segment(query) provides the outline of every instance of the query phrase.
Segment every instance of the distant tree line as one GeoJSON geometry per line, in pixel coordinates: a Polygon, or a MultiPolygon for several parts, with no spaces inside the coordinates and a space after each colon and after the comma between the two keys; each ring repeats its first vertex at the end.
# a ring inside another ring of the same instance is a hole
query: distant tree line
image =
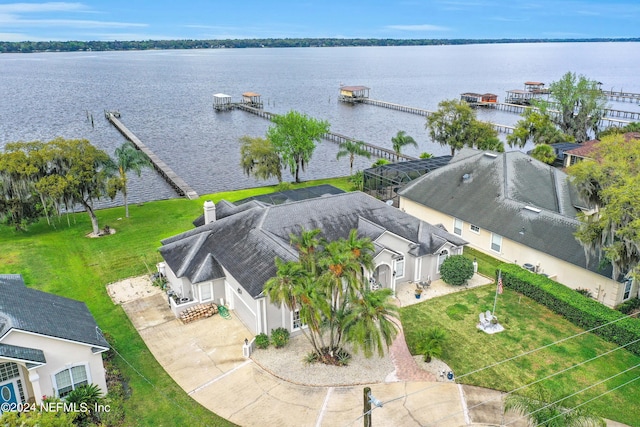
{"type": "Polygon", "coordinates": [[[252,48],[311,47],[383,46],[418,46],[441,45],[484,44],[509,43],[544,43],[567,42],[639,42],[640,38],[585,38],[563,39],[387,39],[365,38],[348,39],[338,38],[269,38],[263,39],[184,40],[153,40],[131,41],[44,41],[0,42],[0,53],[18,53],[70,51],[108,51],[131,50],[170,49],[204,49],[227,48],[252,48]]]}

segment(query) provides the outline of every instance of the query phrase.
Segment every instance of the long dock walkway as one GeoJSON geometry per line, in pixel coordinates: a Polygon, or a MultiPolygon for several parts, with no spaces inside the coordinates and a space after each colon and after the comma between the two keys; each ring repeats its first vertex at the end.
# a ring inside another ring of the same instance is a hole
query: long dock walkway
{"type": "Polygon", "coordinates": [[[610,100],[621,102],[633,102],[640,103],[640,93],[625,92],[619,91],[614,91],[602,90],[602,93],[610,100]]]}
{"type": "MultiPolygon", "coordinates": [[[[406,106],[399,104],[365,98],[360,101],[362,103],[400,111],[414,114],[422,116],[427,117],[435,112],[428,110],[414,107],[406,106]]],[[[515,128],[513,126],[505,125],[500,124],[491,122],[486,122],[489,124],[498,132],[508,134],[513,133],[515,128]]]]}
{"type": "MultiPolygon", "coordinates": [[[[397,153],[390,149],[361,141],[364,148],[375,157],[381,158],[385,158],[393,162],[408,160],[417,160],[417,158],[397,153]]],[[[247,105],[240,104],[235,107],[263,118],[270,120],[275,116],[275,114],[259,109],[247,106],[247,105]]],[[[323,138],[330,141],[335,142],[339,144],[348,141],[359,141],[355,139],[347,136],[332,132],[328,132],[323,135],[323,138]]]]}
{"type": "MultiPolygon", "coordinates": [[[[603,122],[609,122],[610,125],[625,125],[631,122],[630,121],[620,120],[620,118],[633,120],[634,121],[640,120],[640,112],[635,112],[610,109],[604,109],[605,117],[601,118],[603,122]]],[[[521,114],[523,113],[525,109],[537,109],[536,107],[517,104],[496,102],[494,103],[480,102],[474,104],[477,106],[521,114]]],[[[555,114],[559,114],[559,111],[555,110],[549,110],[550,113],[555,114]]]]}
{"type": "Polygon", "coordinates": [[[192,199],[196,199],[200,196],[163,161],[151,150],[134,134],[111,112],[105,112],[106,117],[126,139],[132,142],[137,148],[148,156],[154,167],[174,189],[180,195],[192,199]]]}

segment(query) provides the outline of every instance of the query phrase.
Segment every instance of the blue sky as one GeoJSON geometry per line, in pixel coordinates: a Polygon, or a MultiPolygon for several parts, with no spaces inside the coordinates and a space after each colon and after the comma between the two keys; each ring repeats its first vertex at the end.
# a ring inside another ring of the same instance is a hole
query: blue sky
{"type": "Polygon", "coordinates": [[[263,0],[259,1],[229,0],[90,0],[75,2],[39,2],[35,1],[11,2],[0,0],[0,41],[101,40],[260,38],[315,38],[319,37],[342,38],[571,38],[640,37],[640,0],[445,0],[313,0],[263,0]]]}

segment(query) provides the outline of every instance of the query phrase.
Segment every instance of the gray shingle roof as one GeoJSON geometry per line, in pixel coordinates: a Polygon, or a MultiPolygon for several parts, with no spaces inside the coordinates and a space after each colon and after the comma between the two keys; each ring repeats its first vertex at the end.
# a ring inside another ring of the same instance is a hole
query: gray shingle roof
{"type": "Polygon", "coordinates": [[[48,336],[74,341],[91,345],[95,347],[108,348],[108,344],[101,334],[97,334],[97,324],[84,302],[74,300],[26,287],[20,275],[2,275],[0,277],[0,338],[13,329],[22,330],[48,336]]]}
{"type": "Polygon", "coordinates": [[[27,366],[32,367],[41,365],[46,363],[46,359],[43,351],[39,349],[28,348],[0,343],[0,357],[4,357],[27,362],[27,366]]]}
{"type": "MultiPolygon", "coordinates": [[[[410,183],[399,191],[400,196],[444,213],[502,236],[576,265],[604,275],[610,275],[610,270],[599,269],[597,260],[591,259],[588,267],[583,248],[573,235],[579,223],[576,216],[579,210],[574,206],[585,206],[570,183],[565,173],[517,151],[490,155],[474,150],[465,150],[447,165],[410,183]]],[[[518,261],[531,262],[523,259],[518,261]]]]}
{"type": "Polygon", "coordinates": [[[273,206],[259,205],[162,241],[161,253],[166,262],[179,277],[187,276],[192,283],[213,279],[216,272],[206,273],[202,264],[212,259],[229,272],[254,297],[260,295],[265,281],[274,276],[276,272],[274,261],[276,257],[286,260],[297,260],[297,254],[289,244],[290,234],[299,234],[302,228],[309,230],[320,228],[322,237],[331,240],[348,237],[350,230],[357,228],[362,236],[376,238],[386,230],[420,245],[422,255],[440,247],[446,240],[457,246],[468,243],[457,236],[422,221],[363,193],[353,192],[273,206]]]}

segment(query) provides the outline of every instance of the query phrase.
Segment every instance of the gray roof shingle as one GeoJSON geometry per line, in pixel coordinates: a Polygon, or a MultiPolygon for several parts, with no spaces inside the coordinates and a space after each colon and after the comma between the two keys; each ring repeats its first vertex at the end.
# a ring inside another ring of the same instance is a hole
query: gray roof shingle
{"type": "Polygon", "coordinates": [[[463,245],[468,243],[457,236],[422,221],[363,193],[355,192],[334,195],[273,206],[259,205],[162,241],[161,255],[178,277],[188,277],[192,284],[213,279],[219,271],[202,267],[205,262],[217,261],[221,272],[223,266],[254,298],[262,293],[264,282],[277,274],[274,262],[276,257],[286,260],[297,260],[297,253],[289,244],[290,234],[299,234],[302,229],[320,229],[322,237],[331,240],[347,237],[352,229],[358,229],[360,235],[375,239],[386,230],[420,245],[422,255],[440,247],[447,241],[455,245],[463,245]]]}
{"type": "Polygon", "coordinates": [[[538,161],[518,151],[495,154],[489,154],[473,150],[464,150],[447,165],[408,184],[399,191],[400,196],[454,217],[563,260],[606,276],[612,270],[599,268],[597,259],[592,258],[587,266],[584,250],[573,234],[579,224],[577,217],[578,207],[587,205],[579,198],[564,172],[538,161]]]}
{"type": "Polygon", "coordinates": [[[46,363],[46,359],[43,351],[39,349],[36,349],[5,344],[0,344],[0,357],[4,357],[12,359],[25,361],[28,365],[35,366],[41,365],[46,363]]]}
{"type": "Polygon", "coordinates": [[[21,276],[0,274],[0,338],[13,329],[22,330],[39,334],[83,343],[102,348],[109,348],[108,342],[97,331],[97,324],[84,302],[63,297],[26,287],[21,276]]]}

